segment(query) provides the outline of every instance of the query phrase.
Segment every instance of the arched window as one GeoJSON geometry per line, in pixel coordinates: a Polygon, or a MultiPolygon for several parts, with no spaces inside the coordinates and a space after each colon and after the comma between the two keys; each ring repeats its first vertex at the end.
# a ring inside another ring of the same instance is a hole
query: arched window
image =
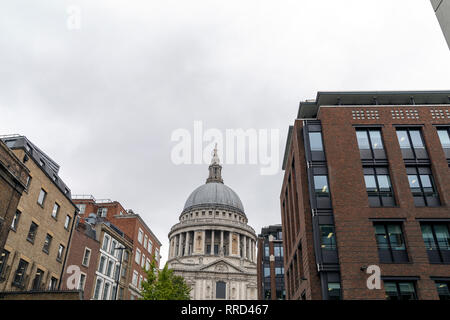
{"type": "Polygon", "coordinates": [[[226,283],[222,281],[218,281],[217,283],[216,281],[216,299],[225,299],[226,297],[226,283]]]}

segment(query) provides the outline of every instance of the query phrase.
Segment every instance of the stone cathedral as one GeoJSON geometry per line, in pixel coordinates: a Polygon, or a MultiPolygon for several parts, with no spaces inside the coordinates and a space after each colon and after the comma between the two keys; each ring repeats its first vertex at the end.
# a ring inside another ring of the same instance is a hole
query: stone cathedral
{"type": "Polygon", "coordinates": [[[168,235],[170,242],[168,265],[176,274],[184,277],[188,285],[192,288],[191,299],[198,300],[223,299],[231,299],[252,300],[257,298],[256,235],[254,229],[250,227],[240,199],[234,191],[223,183],[221,172],[222,168],[215,147],[209,170],[209,176],[204,184],[193,191],[186,202],[179,218],[179,222],[172,227],[168,235]]]}

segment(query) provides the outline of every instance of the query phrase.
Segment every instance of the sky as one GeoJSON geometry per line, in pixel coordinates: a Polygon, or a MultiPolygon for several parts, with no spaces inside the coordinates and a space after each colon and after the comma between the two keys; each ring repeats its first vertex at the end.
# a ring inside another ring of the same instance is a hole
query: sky
{"type": "Polygon", "coordinates": [[[320,0],[251,0],[239,1],[159,0],[34,1],[14,0],[0,3],[0,134],[23,134],[60,165],[60,176],[75,194],[91,194],[98,199],[110,198],[140,214],[162,243],[162,262],[166,261],[168,252],[168,232],[178,219],[188,195],[207,180],[208,164],[175,164],[171,155],[176,143],[170,139],[176,130],[184,129],[193,134],[195,122],[200,120],[204,129],[279,130],[278,142],[270,145],[280,160],[275,173],[262,176],[260,164],[223,164],[223,181],[241,197],[250,225],[259,233],[262,227],[281,222],[279,199],[283,175],[281,165],[288,128],[294,122],[300,100],[315,98],[317,91],[400,90],[450,90],[450,53],[430,3],[426,0],[320,0]]]}

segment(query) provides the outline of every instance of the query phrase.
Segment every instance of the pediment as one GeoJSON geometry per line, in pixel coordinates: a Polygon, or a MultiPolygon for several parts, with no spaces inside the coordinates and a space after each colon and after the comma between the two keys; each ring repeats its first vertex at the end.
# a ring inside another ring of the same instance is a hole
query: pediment
{"type": "Polygon", "coordinates": [[[199,270],[204,271],[218,272],[229,273],[241,273],[246,272],[244,269],[229,262],[224,259],[219,259],[215,261],[206,265],[202,266],[199,270]]]}

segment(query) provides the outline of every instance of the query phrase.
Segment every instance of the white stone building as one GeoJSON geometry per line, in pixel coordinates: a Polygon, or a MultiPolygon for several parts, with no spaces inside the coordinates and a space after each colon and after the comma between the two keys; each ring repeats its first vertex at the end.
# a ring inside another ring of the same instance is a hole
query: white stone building
{"type": "Polygon", "coordinates": [[[173,226],[169,234],[170,245],[168,262],[169,268],[173,269],[177,275],[183,276],[192,289],[191,298],[196,300],[219,299],[231,299],[252,300],[257,298],[256,235],[254,229],[247,225],[247,218],[242,204],[237,194],[223,183],[221,175],[221,166],[215,148],[209,171],[209,176],[205,184],[194,190],[188,198],[179,219],[179,223],[173,226]]]}

